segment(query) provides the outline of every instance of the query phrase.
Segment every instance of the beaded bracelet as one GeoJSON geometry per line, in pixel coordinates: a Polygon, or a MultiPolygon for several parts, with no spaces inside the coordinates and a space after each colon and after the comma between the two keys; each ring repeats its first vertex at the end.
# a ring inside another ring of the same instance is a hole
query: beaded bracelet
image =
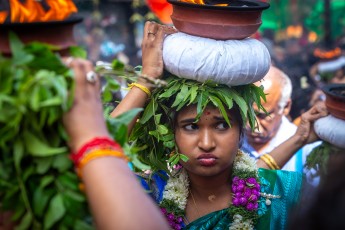
{"type": "Polygon", "coordinates": [[[125,156],[123,152],[112,150],[114,149],[94,149],[96,150],[92,150],[83,157],[80,162],[78,166],[78,167],[80,170],[88,163],[93,160],[97,158],[104,157],[108,157],[110,156],[120,158],[127,160],[128,160],[126,156],[125,156]]]}
{"type": "Polygon", "coordinates": [[[138,83],[132,83],[128,85],[129,89],[133,89],[131,88],[136,87],[140,89],[145,92],[148,96],[149,98],[151,95],[151,91],[145,86],[138,83]]]}
{"type": "Polygon", "coordinates": [[[275,160],[274,161],[273,157],[268,154],[263,154],[265,155],[260,156],[260,159],[264,161],[269,167],[271,169],[275,170],[279,170],[280,168],[277,164],[275,160]]]}

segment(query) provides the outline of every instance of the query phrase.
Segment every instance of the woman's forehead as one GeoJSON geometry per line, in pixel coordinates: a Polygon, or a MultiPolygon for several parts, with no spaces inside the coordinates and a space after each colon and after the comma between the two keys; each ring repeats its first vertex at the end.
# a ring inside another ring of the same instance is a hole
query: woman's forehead
{"type": "MultiPolygon", "coordinates": [[[[179,113],[178,118],[179,119],[187,117],[188,117],[192,118],[197,117],[197,106],[195,105],[185,106],[179,113]]],[[[213,116],[222,117],[222,116],[218,108],[214,106],[210,105],[208,105],[204,110],[202,114],[202,116],[213,116]]],[[[228,113],[228,116],[230,116],[230,110],[226,113],[228,113]]]]}

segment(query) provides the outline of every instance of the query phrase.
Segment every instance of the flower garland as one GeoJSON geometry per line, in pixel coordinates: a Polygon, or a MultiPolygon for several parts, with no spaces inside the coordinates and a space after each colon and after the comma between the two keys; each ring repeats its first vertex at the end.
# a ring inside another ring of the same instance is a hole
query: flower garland
{"type": "MultiPolygon", "coordinates": [[[[230,230],[243,229],[254,229],[254,226],[260,216],[257,213],[260,194],[260,187],[258,175],[258,171],[255,160],[246,154],[239,151],[234,161],[232,185],[232,204],[229,208],[229,212],[232,217],[232,222],[229,227],[230,230]]],[[[170,226],[176,230],[184,228],[183,217],[185,214],[185,210],[189,193],[189,179],[186,171],[182,169],[174,177],[170,177],[163,193],[163,198],[160,203],[161,211],[166,217],[170,226]]]]}

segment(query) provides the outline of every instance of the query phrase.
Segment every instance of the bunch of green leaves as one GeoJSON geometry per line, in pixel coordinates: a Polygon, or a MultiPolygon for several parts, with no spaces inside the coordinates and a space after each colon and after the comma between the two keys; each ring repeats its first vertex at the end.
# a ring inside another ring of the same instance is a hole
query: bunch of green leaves
{"type": "Polygon", "coordinates": [[[80,192],[78,187],[79,181],[73,170],[72,162],[68,158],[68,150],[66,146],[66,134],[63,128],[61,120],[63,114],[72,105],[73,95],[68,92],[73,92],[74,84],[72,72],[61,62],[59,57],[51,51],[52,47],[37,43],[32,43],[24,46],[15,35],[11,34],[10,43],[12,54],[10,58],[0,57],[0,133],[1,137],[0,142],[1,153],[0,160],[0,189],[1,211],[8,210],[13,212],[11,220],[18,223],[17,229],[49,229],[57,227],[62,229],[79,228],[87,229],[91,227],[85,218],[89,216],[84,194],[80,192]]]}
{"type": "Polygon", "coordinates": [[[312,169],[316,170],[314,176],[319,176],[323,177],[327,174],[328,168],[329,159],[332,154],[337,154],[342,152],[343,150],[340,149],[325,141],[323,141],[320,145],[314,148],[307,157],[306,161],[306,165],[305,165],[307,169],[312,169]]]}
{"type": "Polygon", "coordinates": [[[136,124],[130,137],[130,141],[133,141],[137,147],[141,148],[139,155],[140,161],[147,165],[151,165],[151,170],[155,171],[162,170],[169,172],[169,167],[172,167],[181,160],[186,161],[189,159],[184,155],[179,153],[175,145],[174,131],[173,126],[176,112],[189,105],[197,105],[197,120],[199,119],[207,105],[211,104],[218,108],[228,124],[231,125],[227,110],[232,109],[235,103],[239,109],[244,126],[248,121],[253,130],[256,126],[256,121],[255,114],[252,104],[256,103],[259,109],[265,111],[261,103],[261,99],[266,100],[262,87],[255,86],[254,84],[232,87],[214,83],[209,81],[201,83],[191,80],[179,78],[175,76],[171,76],[165,79],[167,86],[155,89],[152,93],[151,99],[144,111],[140,119],[136,124]]]}
{"type": "MultiPolygon", "coordinates": [[[[11,220],[15,222],[18,229],[93,229],[89,211],[84,193],[79,190],[79,180],[74,171],[73,164],[68,157],[69,153],[66,142],[68,138],[63,127],[62,120],[63,113],[71,107],[73,100],[74,85],[73,74],[62,62],[60,56],[54,53],[55,47],[39,43],[33,43],[24,45],[14,34],[10,34],[10,42],[12,57],[0,56],[0,166],[0,211],[9,211],[13,213],[11,220]]],[[[119,119],[111,122],[107,118],[109,126],[114,137],[119,139],[121,144],[126,143],[128,121],[119,119]]],[[[119,87],[117,83],[109,79],[104,86],[105,91],[110,91],[119,87]]],[[[71,54],[86,54],[76,47],[71,47],[71,54]]],[[[130,111],[127,119],[133,119],[137,111],[130,111]]]]}

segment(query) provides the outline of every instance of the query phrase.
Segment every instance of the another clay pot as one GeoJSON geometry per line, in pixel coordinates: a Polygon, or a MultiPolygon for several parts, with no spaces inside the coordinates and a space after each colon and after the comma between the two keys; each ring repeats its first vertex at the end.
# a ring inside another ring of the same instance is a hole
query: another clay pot
{"type": "MultiPolygon", "coordinates": [[[[210,4],[203,5],[180,2],[176,0],[169,0],[167,1],[173,5],[173,13],[171,16],[174,26],[180,31],[188,34],[220,40],[237,39],[242,39],[250,36],[255,33],[262,23],[261,18],[262,11],[269,8],[269,4],[264,2],[251,0],[226,1],[230,6],[218,6],[210,4]]],[[[216,4],[222,3],[217,0],[216,4]]]]}
{"type": "Polygon", "coordinates": [[[345,120],[345,84],[331,84],[324,87],[323,90],[326,95],[326,106],[331,115],[340,119],[341,119],[345,120]]]}
{"type": "Polygon", "coordinates": [[[36,41],[50,44],[57,47],[59,51],[63,51],[76,44],[73,33],[73,28],[75,24],[81,22],[83,18],[77,17],[72,17],[63,21],[36,22],[32,23],[8,23],[0,24],[0,53],[5,54],[10,54],[9,37],[9,32],[12,31],[25,43],[36,41]]]}

